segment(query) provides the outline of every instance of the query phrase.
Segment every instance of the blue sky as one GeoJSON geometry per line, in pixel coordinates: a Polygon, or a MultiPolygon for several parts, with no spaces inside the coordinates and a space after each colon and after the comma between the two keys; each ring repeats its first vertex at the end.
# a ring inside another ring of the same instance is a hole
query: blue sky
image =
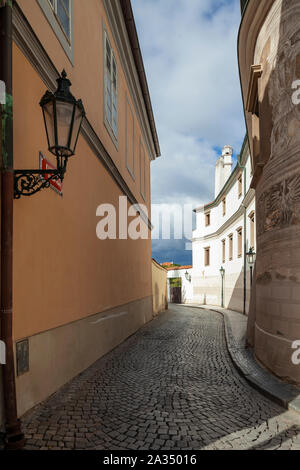
{"type": "MultiPolygon", "coordinates": [[[[152,203],[182,204],[191,204],[195,207],[212,200],[214,191],[214,166],[222,147],[226,144],[233,145],[236,154],[239,153],[245,134],[245,129],[237,62],[237,36],[240,19],[240,2],[236,0],[132,0],[133,7],[160,141],[162,157],[152,163],[151,174],[152,203]]],[[[192,260],[191,251],[185,251],[185,241],[172,240],[168,241],[154,240],[152,248],[152,256],[160,262],[172,261],[182,264],[191,264],[192,260]]]]}

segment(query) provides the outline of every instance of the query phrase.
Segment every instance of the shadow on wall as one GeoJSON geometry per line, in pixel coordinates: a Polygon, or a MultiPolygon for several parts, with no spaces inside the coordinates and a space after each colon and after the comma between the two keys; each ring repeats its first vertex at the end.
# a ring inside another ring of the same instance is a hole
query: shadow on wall
{"type": "Polygon", "coordinates": [[[181,299],[183,304],[187,302],[187,295],[185,286],[182,286],[181,291],[181,299]]]}
{"type": "Polygon", "coordinates": [[[188,293],[186,288],[184,285],[182,286],[181,295],[182,302],[183,304],[188,303],[192,303],[193,301],[193,299],[191,297],[191,293],[188,293]]]}
{"type": "Polygon", "coordinates": [[[154,314],[156,314],[160,313],[160,312],[168,309],[168,303],[167,288],[164,293],[159,287],[157,283],[155,283],[153,300],[154,306],[154,314]]]}
{"type": "Polygon", "coordinates": [[[152,260],[152,286],[153,308],[153,316],[155,316],[160,312],[166,310],[168,307],[168,299],[167,276],[167,271],[154,260],[152,260]]]}
{"type": "MultiPolygon", "coordinates": [[[[233,288],[231,292],[227,292],[226,285],[226,274],[225,277],[225,306],[230,310],[240,312],[244,312],[244,271],[242,270],[239,275],[233,288]]],[[[251,294],[251,288],[250,271],[247,271],[246,288],[246,296],[245,313],[248,314],[249,310],[251,294]]]]}
{"type": "MultiPolygon", "coordinates": [[[[243,312],[244,308],[244,272],[242,269],[239,274],[229,275],[225,274],[224,281],[224,286],[223,290],[224,294],[224,307],[237,312],[243,312]]],[[[197,288],[196,295],[198,299],[197,301],[205,305],[216,305],[221,306],[222,302],[222,278],[221,277],[205,278],[202,279],[201,286],[197,288]]],[[[246,299],[246,313],[248,314],[249,310],[251,291],[250,287],[251,283],[250,278],[250,271],[247,270],[246,299]]]]}
{"type": "Polygon", "coordinates": [[[155,312],[158,312],[160,307],[160,295],[158,285],[159,284],[155,283],[154,294],[154,298],[155,312]]]}

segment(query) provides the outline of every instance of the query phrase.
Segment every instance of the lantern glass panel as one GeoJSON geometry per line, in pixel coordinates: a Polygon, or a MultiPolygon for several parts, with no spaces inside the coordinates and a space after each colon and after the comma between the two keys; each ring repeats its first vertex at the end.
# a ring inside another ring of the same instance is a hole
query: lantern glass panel
{"type": "Polygon", "coordinates": [[[69,140],[70,132],[72,124],[72,119],[74,107],[74,104],[66,102],[60,101],[56,101],[57,122],[58,146],[62,154],[69,157],[72,153],[69,148],[69,140]]]}
{"type": "Polygon", "coordinates": [[[75,153],[76,146],[81,126],[82,118],[83,118],[82,111],[78,106],[76,106],[75,113],[73,128],[70,145],[70,148],[73,153],[75,153]]]}
{"type": "Polygon", "coordinates": [[[56,146],[54,128],[55,128],[54,121],[54,113],[53,102],[51,101],[45,105],[43,106],[43,110],[45,123],[46,131],[48,142],[48,148],[50,149],[56,146]]]}

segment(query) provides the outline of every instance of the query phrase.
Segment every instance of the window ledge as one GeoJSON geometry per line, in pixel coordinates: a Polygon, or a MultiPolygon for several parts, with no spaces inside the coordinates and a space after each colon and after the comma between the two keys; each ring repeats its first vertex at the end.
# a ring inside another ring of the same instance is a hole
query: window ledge
{"type": "Polygon", "coordinates": [[[104,122],[104,124],[107,131],[116,148],[117,151],[119,151],[118,140],[114,134],[110,124],[109,123],[105,117],[104,122]]]}

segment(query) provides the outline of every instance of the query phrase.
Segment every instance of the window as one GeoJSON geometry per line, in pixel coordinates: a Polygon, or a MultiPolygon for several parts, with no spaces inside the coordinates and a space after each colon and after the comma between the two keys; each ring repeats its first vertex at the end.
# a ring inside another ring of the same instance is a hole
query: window
{"type": "Polygon", "coordinates": [[[210,266],[210,249],[209,247],[204,249],[204,262],[205,266],[210,266]]]}
{"type": "Polygon", "coordinates": [[[253,248],[255,247],[255,213],[254,211],[249,215],[250,223],[250,247],[253,248]]]}
{"type": "Polygon", "coordinates": [[[38,3],[54,33],[65,53],[72,64],[74,64],[73,32],[73,0],[37,0],[38,3]]]}
{"type": "Polygon", "coordinates": [[[126,165],[129,172],[132,178],[135,179],[135,154],[134,150],[135,128],[134,116],[132,108],[129,101],[128,96],[126,96],[126,165]]]}
{"type": "Polygon", "coordinates": [[[108,126],[108,129],[113,139],[117,139],[118,133],[118,123],[117,100],[117,67],[116,60],[106,31],[104,35],[105,41],[105,68],[104,66],[105,74],[105,122],[108,126]]]}
{"type": "Polygon", "coordinates": [[[222,212],[224,217],[226,214],[226,198],[225,196],[222,200],[222,212]]]}
{"type": "Polygon", "coordinates": [[[237,254],[239,259],[240,258],[242,257],[242,243],[243,235],[242,237],[243,232],[242,228],[239,228],[237,231],[238,245],[237,243],[238,252],[237,254]]]}
{"type": "Polygon", "coordinates": [[[226,240],[224,240],[226,239],[222,240],[222,262],[225,263],[226,261],[226,240]]]}
{"type": "Polygon", "coordinates": [[[228,236],[229,240],[229,261],[232,261],[233,257],[233,234],[232,234],[228,236]]]}
{"type": "Polygon", "coordinates": [[[209,212],[205,214],[205,224],[206,228],[208,226],[210,226],[211,220],[210,218],[211,214],[210,212],[209,212]]]}
{"type": "Polygon", "coordinates": [[[71,36],[71,4],[70,0],[48,0],[56,16],[63,31],[67,37],[70,42],[71,36]]]}
{"type": "Polygon", "coordinates": [[[145,200],[146,188],[146,169],[145,150],[143,144],[142,145],[142,140],[140,140],[140,192],[144,200],[145,200]]]}
{"type": "Polygon", "coordinates": [[[263,70],[261,65],[252,65],[250,71],[250,77],[245,108],[248,112],[252,114],[252,133],[253,155],[254,165],[256,166],[258,160],[260,156],[260,127],[259,116],[260,112],[259,89],[259,84],[262,74],[263,70]]]}
{"type": "Polygon", "coordinates": [[[243,178],[241,173],[238,178],[238,198],[241,198],[242,197],[243,189],[243,178]]]}

